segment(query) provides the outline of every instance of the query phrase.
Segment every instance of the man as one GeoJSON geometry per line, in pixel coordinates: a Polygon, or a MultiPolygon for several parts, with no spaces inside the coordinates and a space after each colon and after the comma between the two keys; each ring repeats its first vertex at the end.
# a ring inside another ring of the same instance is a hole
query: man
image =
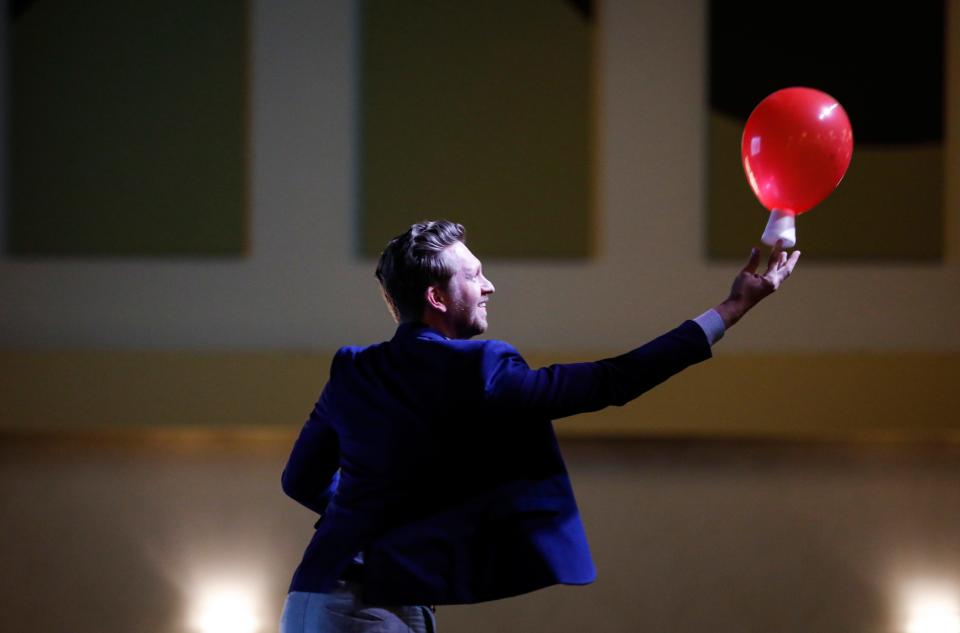
{"type": "Polygon", "coordinates": [[[487,305],[496,288],[483,274],[481,262],[468,250],[462,225],[443,221],[418,223],[387,244],[376,271],[387,304],[399,326],[392,340],[367,347],[344,347],[334,356],[328,382],[295,444],[281,480],[285,493],[322,516],[292,581],[281,624],[283,633],[327,631],[433,631],[435,623],[430,605],[479,602],[511,596],[555,584],[585,584],[594,581],[595,572],[572,490],[552,427],[552,420],[627,402],[690,365],[711,357],[710,345],[761,299],[775,291],[797,264],[799,250],[788,257],[777,243],[763,275],[757,274],[759,251],[755,248],[724,302],[637,349],[607,360],[530,369],[517,351],[504,341],[469,341],[487,329],[487,305]]]}

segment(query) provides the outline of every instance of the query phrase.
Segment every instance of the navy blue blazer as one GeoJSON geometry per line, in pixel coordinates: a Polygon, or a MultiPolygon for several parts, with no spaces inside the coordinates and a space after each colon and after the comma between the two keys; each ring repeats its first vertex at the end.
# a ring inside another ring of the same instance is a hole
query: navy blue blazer
{"type": "Polygon", "coordinates": [[[711,357],[710,346],[702,328],[688,320],[675,329],[626,354],[603,360],[530,369],[516,349],[501,340],[451,340],[422,324],[402,323],[390,341],[365,347],[344,347],[334,355],[328,382],[295,443],[281,479],[287,495],[322,515],[290,586],[291,591],[330,592],[357,553],[363,552],[363,598],[375,604],[434,604],[469,603],[497,599],[556,584],[585,584],[595,580],[595,570],[573,493],[551,420],[627,402],[688,366],[711,357]]]}

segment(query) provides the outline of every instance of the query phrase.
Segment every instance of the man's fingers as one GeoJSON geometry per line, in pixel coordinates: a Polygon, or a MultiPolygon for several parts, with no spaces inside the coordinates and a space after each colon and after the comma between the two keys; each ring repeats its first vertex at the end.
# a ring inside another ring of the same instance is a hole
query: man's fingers
{"type": "Polygon", "coordinates": [[[751,273],[755,273],[757,269],[759,262],[759,249],[755,247],[752,249],[747,263],[743,270],[745,272],[751,273]]]}
{"type": "Polygon", "coordinates": [[[787,259],[785,266],[787,275],[791,274],[800,257],[801,251],[795,249],[790,255],[789,259],[787,259]]]}
{"type": "Polygon", "coordinates": [[[775,289],[779,288],[780,283],[788,277],[789,277],[800,256],[800,251],[795,251],[788,256],[785,252],[781,253],[778,261],[776,267],[764,276],[773,283],[775,289]]]}
{"type": "Polygon", "coordinates": [[[767,262],[767,271],[769,272],[776,269],[777,264],[780,262],[780,256],[782,252],[783,239],[778,239],[772,249],[767,262]]]}

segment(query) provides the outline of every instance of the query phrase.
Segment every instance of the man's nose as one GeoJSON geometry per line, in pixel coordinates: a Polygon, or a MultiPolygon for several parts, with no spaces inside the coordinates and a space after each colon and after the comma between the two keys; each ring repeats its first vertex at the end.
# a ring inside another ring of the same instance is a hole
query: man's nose
{"type": "Polygon", "coordinates": [[[486,294],[491,294],[495,292],[495,288],[491,281],[484,277],[484,285],[481,291],[486,294]]]}

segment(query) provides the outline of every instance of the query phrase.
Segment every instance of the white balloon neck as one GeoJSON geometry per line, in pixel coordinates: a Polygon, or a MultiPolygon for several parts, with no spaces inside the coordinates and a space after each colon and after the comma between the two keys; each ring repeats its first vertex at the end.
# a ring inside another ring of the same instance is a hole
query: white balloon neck
{"type": "Polygon", "coordinates": [[[771,210],[768,222],[761,238],[762,243],[772,247],[781,239],[783,248],[792,248],[796,243],[795,215],[778,209],[771,210]]]}

